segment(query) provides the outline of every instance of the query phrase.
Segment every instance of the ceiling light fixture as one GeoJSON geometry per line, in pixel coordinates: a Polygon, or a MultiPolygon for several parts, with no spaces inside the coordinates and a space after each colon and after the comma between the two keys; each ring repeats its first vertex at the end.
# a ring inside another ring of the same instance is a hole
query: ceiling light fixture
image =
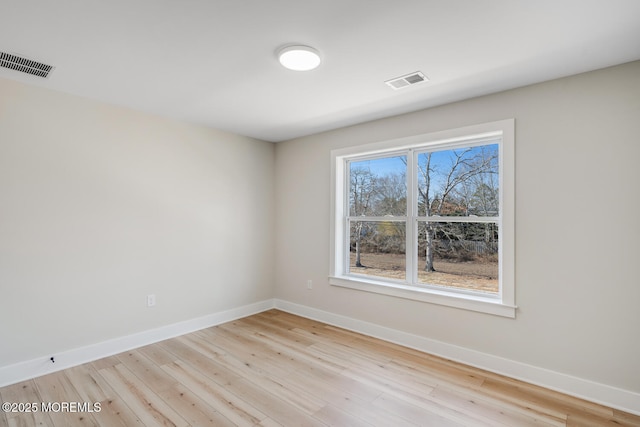
{"type": "Polygon", "coordinates": [[[307,46],[298,45],[296,46],[288,46],[283,48],[278,51],[278,58],[280,62],[285,68],[296,71],[308,71],[317,68],[320,64],[321,61],[319,52],[314,48],[307,46]]]}

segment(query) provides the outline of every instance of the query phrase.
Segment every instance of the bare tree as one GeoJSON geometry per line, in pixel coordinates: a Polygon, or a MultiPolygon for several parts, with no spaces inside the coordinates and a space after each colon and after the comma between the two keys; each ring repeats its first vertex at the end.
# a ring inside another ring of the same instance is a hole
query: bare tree
{"type": "MultiPolygon", "coordinates": [[[[435,163],[432,152],[422,154],[419,163],[420,184],[418,189],[419,193],[419,207],[421,215],[433,217],[445,214],[449,216],[467,216],[471,214],[470,209],[472,199],[480,204],[484,203],[485,212],[491,210],[490,205],[491,193],[497,195],[497,189],[491,188],[486,189],[479,183],[487,185],[487,177],[497,173],[497,162],[498,156],[496,150],[485,150],[484,148],[468,147],[469,148],[446,150],[449,155],[449,164],[445,165],[442,161],[435,163]]],[[[435,252],[434,242],[438,232],[448,239],[460,238],[452,230],[463,229],[459,227],[440,227],[437,223],[430,221],[421,227],[426,240],[425,257],[425,271],[435,271],[433,263],[435,252]]]]}
{"type": "Polygon", "coordinates": [[[390,221],[380,222],[376,228],[376,246],[377,250],[387,253],[394,253],[396,254],[405,253],[406,247],[406,226],[404,222],[401,223],[393,221],[393,216],[406,216],[407,212],[407,205],[406,172],[387,173],[377,179],[377,188],[374,209],[375,215],[389,217],[390,221]]]}
{"type": "MultiPolygon", "coordinates": [[[[363,216],[371,214],[373,204],[376,191],[377,177],[370,170],[363,168],[357,167],[350,170],[350,216],[363,216]]],[[[363,235],[365,231],[363,221],[356,221],[353,229],[355,243],[356,255],[356,267],[362,267],[361,258],[361,248],[363,235]]]]}
{"type": "Polygon", "coordinates": [[[373,209],[376,215],[394,215],[402,216],[406,215],[407,204],[406,193],[406,173],[401,173],[390,173],[378,178],[376,184],[376,195],[373,209]]]}
{"type": "MultiPolygon", "coordinates": [[[[432,204],[435,201],[430,197],[432,184],[431,180],[432,176],[435,172],[431,165],[432,153],[430,152],[423,155],[426,157],[424,165],[418,169],[424,184],[418,187],[421,209],[426,216],[432,216],[432,204]]],[[[426,255],[425,253],[426,262],[425,271],[435,271],[433,266],[434,250],[433,243],[435,232],[435,228],[433,223],[429,222],[426,225],[426,255]]]]}

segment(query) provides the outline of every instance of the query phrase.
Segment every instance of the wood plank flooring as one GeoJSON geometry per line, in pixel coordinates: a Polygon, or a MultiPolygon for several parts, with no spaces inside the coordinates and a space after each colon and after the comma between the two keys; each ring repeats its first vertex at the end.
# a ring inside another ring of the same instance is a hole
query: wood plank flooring
{"type": "Polygon", "coordinates": [[[640,426],[640,417],[456,363],[400,346],[279,311],[270,311],[137,349],[0,389],[1,402],[35,403],[38,411],[28,413],[0,412],[0,426],[272,426],[509,426],[640,426]],[[80,412],[41,409],[42,403],[75,402],[89,405],[80,412]]]}

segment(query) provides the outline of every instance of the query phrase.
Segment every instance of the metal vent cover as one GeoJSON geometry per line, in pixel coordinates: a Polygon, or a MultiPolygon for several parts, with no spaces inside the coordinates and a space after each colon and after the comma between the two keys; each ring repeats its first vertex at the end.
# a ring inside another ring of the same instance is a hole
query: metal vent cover
{"type": "Polygon", "coordinates": [[[44,78],[47,78],[54,67],[46,64],[23,57],[0,51],[0,67],[9,69],[25,73],[44,78]]]}
{"type": "Polygon", "coordinates": [[[421,72],[416,70],[416,72],[392,79],[384,82],[389,86],[395,90],[401,89],[405,87],[423,82],[430,80],[421,72]]]}

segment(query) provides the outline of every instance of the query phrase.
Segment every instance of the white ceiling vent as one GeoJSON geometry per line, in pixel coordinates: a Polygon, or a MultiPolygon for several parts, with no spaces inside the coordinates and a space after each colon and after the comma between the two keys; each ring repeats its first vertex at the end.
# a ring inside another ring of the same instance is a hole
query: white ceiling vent
{"type": "Polygon", "coordinates": [[[422,73],[418,71],[413,73],[398,77],[384,82],[395,90],[396,90],[430,80],[422,73]]]}
{"type": "Polygon", "coordinates": [[[54,68],[53,66],[49,65],[16,55],[3,52],[0,52],[0,67],[6,68],[17,71],[45,78],[47,78],[50,73],[54,68]]]}

